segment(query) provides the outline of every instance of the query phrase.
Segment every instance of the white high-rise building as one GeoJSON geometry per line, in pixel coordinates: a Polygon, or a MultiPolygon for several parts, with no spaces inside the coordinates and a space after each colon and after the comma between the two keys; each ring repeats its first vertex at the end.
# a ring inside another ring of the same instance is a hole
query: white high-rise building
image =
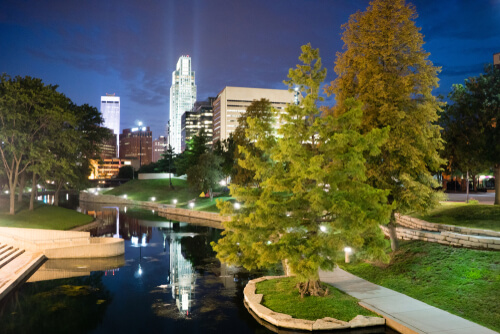
{"type": "Polygon", "coordinates": [[[191,110],[196,100],[196,95],[195,72],[191,70],[191,59],[188,54],[187,56],[181,56],[177,63],[176,69],[172,74],[172,85],[170,89],[170,112],[169,117],[170,121],[169,138],[169,143],[172,147],[175,153],[181,153],[181,118],[183,113],[191,110]]]}
{"type": "Polygon", "coordinates": [[[101,96],[101,106],[100,111],[103,116],[104,120],[104,127],[111,129],[116,136],[117,140],[116,147],[117,156],[119,156],[119,146],[120,124],[120,98],[114,94],[106,94],[106,96],[101,96]]]}

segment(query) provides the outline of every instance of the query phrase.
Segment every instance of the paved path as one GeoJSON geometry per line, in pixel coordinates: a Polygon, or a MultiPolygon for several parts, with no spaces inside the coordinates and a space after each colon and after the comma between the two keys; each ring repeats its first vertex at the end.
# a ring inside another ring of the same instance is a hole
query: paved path
{"type": "Polygon", "coordinates": [[[351,274],[337,267],[333,272],[324,272],[320,271],[320,278],[322,282],[328,283],[356,298],[360,300],[361,304],[365,307],[385,317],[388,325],[403,333],[448,334],[497,334],[497,332],[484,327],[412,298],[405,295],[369,282],[351,274]]]}
{"type": "MultiPolygon", "coordinates": [[[[476,193],[473,192],[469,193],[469,199],[473,199],[477,200],[480,204],[488,204],[492,205],[494,202],[495,197],[495,193],[493,192],[478,192],[476,193]]],[[[466,202],[466,193],[456,192],[458,193],[450,192],[445,194],[448,196],[448,201],[453,202],[466,202]]]]}

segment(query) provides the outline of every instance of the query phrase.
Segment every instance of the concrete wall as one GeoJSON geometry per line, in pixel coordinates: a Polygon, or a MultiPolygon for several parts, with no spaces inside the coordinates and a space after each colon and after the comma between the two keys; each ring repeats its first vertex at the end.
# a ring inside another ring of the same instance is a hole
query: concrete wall
{"type": "Polygon", "coordinates": [[[138,179],[141,180],[160,179],[168,179],[170,174],[172,178],[175,178],[173,173],[139,173],[138,175],[138,179]]]}
{"type": "Polygon", "coordinates": [[[0,227],[0,242],[5,243],[32,252],[41,252],[48,258],[97,258],[115,256],[124,254],[124,243],[123,239],[107,238],[91,238],[89,232],[66,231],[31,229],[0,227]]]}
{"type": "Polygon", "coordinates": [[[162,204],[154,202],[149,202],[135,201],[121,197],[109,195],[97,195],[85,192],[80,192],[80,201],[98,203],[136,206],[143,207],[148,209],[157,211],[160,216],[175,220],[179,220],[183,221],[187,218],[198,218],[199,222],[196,223],[201,223],[205,220],[216,222],[221,222],[230,220],[232,218],[222,216],[217,213],[206,212],[180,208],[175,208],[175,205],[162,204]]]}

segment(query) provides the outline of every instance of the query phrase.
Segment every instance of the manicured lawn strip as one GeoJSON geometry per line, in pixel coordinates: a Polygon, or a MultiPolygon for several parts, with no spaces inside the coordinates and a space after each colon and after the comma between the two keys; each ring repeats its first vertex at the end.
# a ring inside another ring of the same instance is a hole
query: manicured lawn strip
{"type": "Polygon", "coordinates": [[[402,242],[400,249],[396,253],[388,266],[379,266],[361,262],[349,264],[341,264],[342,268],[373,283],[389,288],[489,328],[496,331],[500,331],[500,271],[500,252],[475,250],[449,247],[444,245],[419,241],[402,242]]]}
{"type": "Polygon", "coordinates": [[[331,286],[328,286],[330,292],[328,296],[324,297],[320,297],[308,296],[301,299],[298,290],[295,288],[296,282],[295,278],[291,277],[264,281],[257,284],[256,294],[264,294],[262,304],[273,311],[290,315],[294,318],[300,319],[313,320],[329,317],[345,321],[349,321],[359,314],[367,316],[379,316],[359,306],[356,298],[350,296],[331,286]]]}
{"type": "Polygon", "coordinates": [[[195,203],[193,210],[205,211],[218,213],[219,211],[216,206],[216,199],[229,200],[233,198],[226,196],[214,197],[214,201],[210,201],[210,198],[199,198],[200,192],[190,189],[186,181],[182,179],[172,179],[174,190],[170,189],[168,179],[163,179],[159,180],[132,180],[122,185],[111,190],[100,192],[104,195],[109,195],[122,196],[126,194],[128,199],[143,201],[150,201],[152,197],[156,198],[155,202],[167,204],[172,204],[174,199],[178,201],[176,207],[190,209],[188,202],[194,199],[195,203]]]}
{"type": "Polygon", "coordinates": [[[37,202],[34,211],[28,211],[28,205],[25,201],[20,205],[16,205],[16,214],[13,216],[8,213],[9,209],[9,201],[5,198],[0,198],[0,226],[5,227],[32,228],[44,229],[67,230],[77,226],[84,225],[92,222],[93,217],[68,209],[44,204],[37,202]]]}
{"type": "Polygon", "coordinates": [[[486,229],[500,231],[500,206],[488,205],[469,205],[462,203],[442,203],[442,205],[427,214],[412,214],[411,216],[430,222],[451,225],[468,227],[473,228],[486,229]]]}

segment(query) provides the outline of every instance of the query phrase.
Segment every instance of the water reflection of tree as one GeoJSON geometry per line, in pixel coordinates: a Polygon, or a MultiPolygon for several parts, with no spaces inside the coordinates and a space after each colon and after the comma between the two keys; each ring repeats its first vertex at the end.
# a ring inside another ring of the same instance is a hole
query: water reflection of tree
{"type": "Polygon", "coordinates": [[[86,277],[47,281],[24,285],[22,289],[14,294],[0,309],[0,329],[1,334],[14,333],[83,333],[95,329],[101,323],[107,307],[112,299],[112,295],[102,282],[103,272],[96,272],[86,277]]]}

